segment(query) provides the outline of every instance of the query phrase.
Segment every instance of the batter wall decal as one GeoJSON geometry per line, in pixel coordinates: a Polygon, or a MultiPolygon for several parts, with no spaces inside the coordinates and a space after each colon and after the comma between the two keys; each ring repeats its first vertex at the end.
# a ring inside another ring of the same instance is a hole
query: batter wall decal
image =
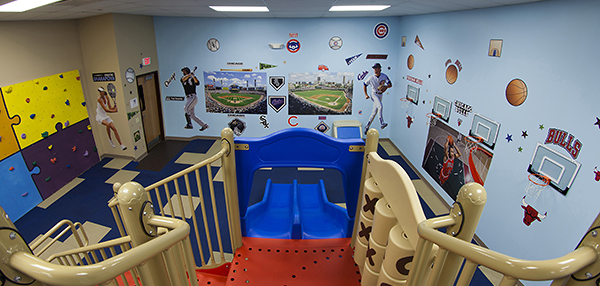
{"type": "Polygon", "coordinates": [[[288,97],[289,101],[288,110],[288,114],[293,115],[350,115],[352,112],[352,105],[354,73],[290,73],[288,77],[288,97]]]}
{"type": "Polygon", "coordinates": [[[242,72],[204,71],[204,86],[206,101],[206,112],[215,113],[231,113],[254,114],[267,114],[267,90],[266,92],[267,77],[266,72],[242,72]]]}
{"type": "Polygon", "coordinates": [[[372,75],[363,82],[363,89],[366,99],[370,98],[373,103],[373,107],[372,112],[368,121],[365,127],[365,136],[376,115],[379,114],[379,120],[381,125],[381,129],[383,129],[389,125],[384,120],[382,99],[383,95],[388,89],[392,87],[392,83],[385,73],[381,73],[381,66],[378,62],[372,66],[375,74],[372,75]],[[368,95],[367,90],[367,86],[371,85],[371,96],[368,95]]]}
{"type": "Polygon", "coordinates": [[[186,121],[185,129],[193,129],[193,126],[191,120],[194,120],[200,127],[199,131],[204,131],[210,126],[195,115],[195,107],[198,101],[196,91],[196,86],[201,85],[195,74],[197,68],[196,66],[192,72],[188,67],[185,67],[180,70],[184,73],[180,80],[182,84],[186,98],[186,101],[184,107],[184,113],[186,121]]]}

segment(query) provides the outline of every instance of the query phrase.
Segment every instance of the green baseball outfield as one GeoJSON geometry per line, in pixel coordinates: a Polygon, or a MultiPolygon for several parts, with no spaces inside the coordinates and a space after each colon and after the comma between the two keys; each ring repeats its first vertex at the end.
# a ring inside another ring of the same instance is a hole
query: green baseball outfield
{"type": "Polygon", "coordinates": [[[261,94],[253,94],[231,93],[210,93],[210,97],[222,104],[226,106],[235,107],[241,107],[250,105],[257,101],[261,98],[261,94]]]}
{"type": "Polygon", "coordinates": [[[348,100],[343,91],[332,90],[318,89],[307,91],[295,91],[293,92],[295,95],[315,104],[321,106],[338,111],[342,111],[346,108],[348,100]]]}

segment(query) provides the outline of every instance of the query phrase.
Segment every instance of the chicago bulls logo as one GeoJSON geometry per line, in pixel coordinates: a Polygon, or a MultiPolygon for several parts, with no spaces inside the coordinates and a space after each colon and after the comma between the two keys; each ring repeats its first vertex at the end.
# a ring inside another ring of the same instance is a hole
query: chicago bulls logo
{"type": "Polygon", "coordinates": [[[543,215],[539,214],[537,210],[536,210],[525,202],[525,197],[527,196],[524,196],[522,200],[522,205],[521,207],[525,210],[524,215],[523,222],[528,226],[530,226],[532,222],[536,220],[540,222],[541,222],[541,220],[546,218],[547,212],[543,215]]]}

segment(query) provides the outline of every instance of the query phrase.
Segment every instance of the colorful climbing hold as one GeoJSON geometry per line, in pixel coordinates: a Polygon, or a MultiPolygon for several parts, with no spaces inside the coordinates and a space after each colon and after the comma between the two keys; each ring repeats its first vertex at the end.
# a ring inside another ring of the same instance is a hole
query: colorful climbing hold
{"type": "Polygon", "coordinates": [[[30,103],[30,98],[26,98],[25,102],[26,101],[28,103],[30,103]]]}
{"type": "Polygon", "coordinates": [[[46,182],[50,180],[51,178],[52,177],[47,177],[45,180],[46,182]]]}
{"type": "Polygon", "coordinates": [[[76,146],[74,146],[73,148],[72,146],[72,151],[75,152],[76,150],[76,146]]]}
{"type": "Polygon", "coordinates": [[[51,150],[53,147],[53,145],[49,145],[48,148],[48,150],[51,150]]]}
{"type": "Polygon", "coordinates": [[[83,155],[85,157],[87,157],[89,154],[87,150],[86,150],[83,155]]]}
{"type": "Polygon", "coordinates": [[[15,168],[11,166],[9,169],[9,171],[13,171],[15,168]]]}
{"type": "Polygon", "coordinates": [[[39,81],[37,80],[33,82],[36,84],[39,84],[39,81]]]}
{"type": "Polygon", "coordinates": [[[11,93],[12,91],[12,86],[10,87],[6,90],[6,93],[11,93]]]}
{"type": "Polygon", "coordinates": [[[85,101],[80,104],[83,104],[81,105],[85,107],[86,106],[86,102],[85,101]]]}
{"type": "Polygon", "coordinates": [[[87,128],[89,130],[91,130],[91,125],[88,125],[87,128]]]}
{"type": "Polygon", "coordinates": [[[70,104],[69,99],[68,101],[67,99],[65,103],[68,107],[70,104]]]}
{"type": "Polygon", "coordinates": [[[94,147],[93,150],[95,152],[97,152],[97,147],[94,147]]]}
{"type": "Polygon", "coordinates": [[[59,77],[62,78],[64,77],[63,74],[60,74],[59,77]]]}
{"type": "Polygon", "coordinates": [[[38,161],[33,161],[32,164],[34,166],[36,166],[37,162],[38,161]]]}
{"type": "Polygon", "coordinates": [[[46,132],[41,133],[41,135],[43,138],[47,138],[49,135],[48,131],[44,131],[46,132]]]}
{"type": "Polygon", "coordinates": [[[67,168],[70,168],[70,164],[69,165],[68,163],[67,168]]]}
{"type": "Polygon", "coordinates": [[[56,163],[57,159],[56,158],[53,158],[49,160],[54,164],[56,163]]]}
{"type": "Polygon", "coordinates": [[[45,86],[43,88],[44,91],[48,90],[48,88],[49,87],[45,86]]]}
{"type": "Polygon", "coordinates": [[[21,138],[24,139],[26,138],[26,134],[24,132],[22,135],[21,133],[21,138]]]}
{"type": "Polygon", "coordinates": [[[80,76],[77,76],[76,79],[77,80],[79,81],[80,80],[80,76]]]}
{"type": "Polygon", "coordinates": [[[20,196],[24,197],[28,195],[28,192],[26,192],[20,196]]]}
{"type": "Polygon", "coordinates": [[[82,132],[81,128],[79,131],[78,129],[78,133],[82,133],[82,132]]]}
{"type": "Polygon", "coordinates": [[[65,127],[68,127],[70,124],[70,122],[68,121],[65,122],[65,127]]]}
{"type": "Polygon", "coordinates": [[[36,115],[37,114],[31,114],[30,117],[32,119],[34,119],[36,115]]]}

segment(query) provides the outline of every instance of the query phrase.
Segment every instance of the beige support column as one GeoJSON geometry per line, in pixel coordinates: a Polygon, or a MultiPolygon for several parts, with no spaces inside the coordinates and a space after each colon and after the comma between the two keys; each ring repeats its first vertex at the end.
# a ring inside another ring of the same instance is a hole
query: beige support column
{"type": "MultiPolygon", "coordinates": [[[[472,240],[484,207],[487,200],[487,195],[485,189],[478,183],[471,182],[462,186],[457,196],[457,200],[454,204],[449,215],[454,218],[455,224],[447,228],[447,234],[468,242],[472,240]]],[[[456,254],[449,252],[446,258],[444,266],[440,274],[437,285],[453,285],[464,258],[456,254]]]]}
{"type": "Polygon", "coordinates": [[[222,166],[224,173],[224,186],[226,194],[226,200],[230,235],[233,251],[242,246],[241,224],[240,220],[238,192],[235,159],[235,146],[233,132],[230,128],[224,128],[221,133],[221,144],[222,146],[226,145],[229,150],[222,160],[222,166]]]}
{"type": "MultiPolygon", "coordinates": [[[[153,207],[143,186],[135,182],[129,182],[119,186],[118,196],[119,208],[121,212],[124,226],[131,239],[131,243],[133,248],[143,244],[153,239],[156,234],[156,228],[147,224],[147,222],[154,214],[153,207]]],[[[143,286],[154,286],[169,285],[168,275],[163,263],[161,255],[157,255],[138,267],[143,286]]]]}
{"type": "Polygon", "coordinates": [[[4,285],[20,285],[18,284],[35,286],[46,285],[39,282],[17,270],[14,269],[7,263],[12,253],[21,252],[32,253],[27,244],[14,225],[2,207],[0,207],[0,270],[4,274],[6,281],[4,285]]]}
{"type": "Polygon", "coordinates": [[[357,207],[355,213],[355,217],[352,240],[351,241],[351,247],[355,247],[356,236],[358,223],[360,216],[360,211],[361,207],[360,203],[363,196],[364,183],[369,176],[367,173],[367,155],[371,152],[377,152],[379,137],[379,132],[375,129],[368,129],[365,145],[365,149],[363,159],[363,163],[361,179],[360,187],[359,192],[357,199],[357,207]]]}

